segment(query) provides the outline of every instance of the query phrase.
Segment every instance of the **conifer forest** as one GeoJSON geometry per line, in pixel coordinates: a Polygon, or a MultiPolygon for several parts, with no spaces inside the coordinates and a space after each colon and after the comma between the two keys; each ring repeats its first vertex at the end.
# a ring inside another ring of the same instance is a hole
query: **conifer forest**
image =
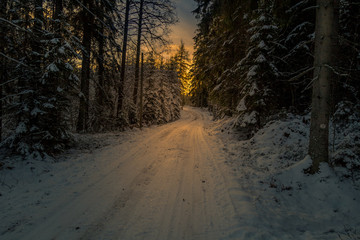
{"type": "Polygon", "coordinates": [[[360,23],[360,2],[356,0],[0,0],[0,239],[146,239],[150,240],[293,239],[360,239],[360,23]]]}

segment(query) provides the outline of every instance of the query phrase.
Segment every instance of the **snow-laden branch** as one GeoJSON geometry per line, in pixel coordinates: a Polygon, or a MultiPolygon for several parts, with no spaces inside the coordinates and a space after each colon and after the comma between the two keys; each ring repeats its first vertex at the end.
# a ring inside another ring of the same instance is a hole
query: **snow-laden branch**
{"type": "Polygon", "coordinates": [[[0,87],[1,87],[13,82],[16,82],[16,78],[2,83],[1,82],[0,87]]]}
{"type": "Polygon", "coordinates": [[[9,98],[23,95],[28,94],[34,92],[31,90],[27,90],[19,93],[13,94],[11,94],[7,95],[0,99],[0,101],[3,101],[9,98]]]}
{"type": "Polygon", "coordinates": [[[308,73],[314,70],[314,67],[310,67],[312,68],[309,68],[303,71],[297,75],[288,80],[289,82],[293,82],[297,80],[308,73]]]}
{"type": "Polygon", "coordinates": [[[10,24],[10,25],[15,27],[20,30],[28,33],[31,33],[31,31],[20,26],[16,24],[15,24],[12,22],[6,19],[2,18],[0,18],[0,21],[6,22],[6,23],[10,24]]]}
{"type": "Polygon", "coordinates": [[[0,51],[0,55],[8,59],[21,65],[26,67],[30,67],[29,66],[15,59],[8,56],[1,52],[0,51]]]}
{"type": "Polygon", "coordinates": [[[304,89],[302,92],[306,92],[305,91],[310,89],[312,86],[315,80],[316,81],[319,77],[319,75],[318,75],[314,77],[304,89]]]}
{"type": "Polygon", "coordinates": [[[332,72],[338,76],[343,77],[347,77],[350,75],[348,74],[340,73],[337,71],[336,70],[336,69],[331,66],[327,64],[324,64],[325,67],[329,68],[332,72]]]}

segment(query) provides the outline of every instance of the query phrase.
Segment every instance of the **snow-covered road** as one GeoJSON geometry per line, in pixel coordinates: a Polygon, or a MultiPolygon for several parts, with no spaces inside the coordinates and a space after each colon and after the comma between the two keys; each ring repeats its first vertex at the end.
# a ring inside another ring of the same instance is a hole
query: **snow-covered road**
{"type": "Polygon", "coordinates": [[[62,166],[59,173],[48,175],[44,174],[41,179],[36,178],[33,183],[23,183],[17,186],[19,193],[6,199],[7,195],[0,198],[5,201],[7,214],[0,214],[2,222],[0,232],[1,239],[113,239],[129,240],[134,239],[158,240],[165,239],[204,239],[208,240],[229,239],[238,229],[236,211],[229,193],[229,186],[224,169],[224,155],[221,141],[205,130],[205,126],[210,123],[210,117],[207,112],[185,106],[180,120],[169,124],[133,133],[125,142],[79,156],[75,164],[62,166]]]}
{"type": "Polygon", "coordinates": [[[179,239],[192,240],[271,240],[284,239],[297,240],[322,239],[326,240],[349,239],[359,239],[359,187],[350,179],[337,176],[339,169],[332,169],[322,164],[321,173],[310,177],[302,173],[311,163],[309,158],[297,155],[306,151],[307,127],[301,118],[285,121],[276,121],[259,131],[253,138],[243,141],[238,140],[239,135],[231,131],[231,118],[213,122],[207,111],[185,106],[180,120],[166,125],[149,127],[142,130],[134,129],[123,132],[80,136],[78,147],[59,157],[58,162],[54,163],[39,161],[12,161],[14,168],[0,170],[0,240],[93,240],[175,240],[179,239]]]}

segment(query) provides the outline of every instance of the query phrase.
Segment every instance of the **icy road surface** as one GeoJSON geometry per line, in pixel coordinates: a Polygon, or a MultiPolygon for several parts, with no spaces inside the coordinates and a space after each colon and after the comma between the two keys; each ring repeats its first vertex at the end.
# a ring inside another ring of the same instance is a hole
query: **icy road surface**
{"type": "Polygon", "coordinates": [[[124,142],[89,153],[85,153],[70,161],[75,163],[58,163],[60,171],[53,171],[49,174],[33,178],[33,182],[21,183],[16,188],[19,193],[11,195],[11,202],[5,194],[0,200],[6,202],[0,207],[8,213],[1,215],[0,239],[35,239],[39,240],[62,239],[116,239],[123,240],[140,239],[153,240],[202,239],[210,240],[229,239],[239,230],[238,218],[229,191],[231,184],[225,173],[225,157],[221,141],[204,129],[210,122],[210,117],[207,112],[192,108],[186,106],[180,120],[172,123],[135,132],[124,142]]]}

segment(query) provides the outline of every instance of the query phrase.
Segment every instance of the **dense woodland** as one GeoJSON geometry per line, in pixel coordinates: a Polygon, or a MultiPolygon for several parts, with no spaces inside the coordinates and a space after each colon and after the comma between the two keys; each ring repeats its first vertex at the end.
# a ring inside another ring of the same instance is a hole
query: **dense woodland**
{"type": "MultiPolygon", "coordinates": [[[[235,127],[250,137],[272,119],[284,117],[288,113],[304,115],[310,112],[312,103],[310,147],[309,152],[312,157],[324,161],[328,161],[329,118],[333,125],[342,124],[347,121],[359,121],[359,117],[348,119],[354,112],[359,116],[360,62],[360,31],[359,27],[360,15],[360,3],[355,0],[327,1],[316,0],[288,1],[214,0],[197,0],[198,8],[194,11],[199,20],[198,28],[195,40],[195,51],[192,72],[193,80],[191,84],[191,100],[196,106],[209,107],[217,118],[227,115],[236,117],[235,127]],[[323,86],[327,86],[326,95],[318,90],[323,86]],[[324,33],[328,29],[332,32],[324,33]]],[[[358,169],[359,165],[357,155],[353,155],[358,169]]],[[[342,164],[343,158],[337,163],[342,164]]],[[[317,170],[316,163],[313,171],[317,170]]],[[[358,144],[360,139],[354,140],[358,144]]]]}
{"type": "MultiPolygon", "coordinates": [[[[235,127],[249,138],[272,119],[284,117],[288,113],[304,115],[310,112],[313,105],[312,120],[324,115],[324,125],[312,122],[312,133],[324,134],[320,138],[312,134],[310,145],[328,151],[329,120],[334,124],[347,120],[350,113],[359,112],[360,41],[359,37],[360,5],[357,0],[326,1],[304,0],[269,1],[253,0],[196,0],[198,7],[193,11],[199,21],[195,39],[195,52],[192,61],[182,42],[171,59],[165,60],[161,55],[161,49],[165,49],[168,43],[169,27],[177,21],[174,5],[171,0],[77,0],[73,1],[65,0],[1,0],[1,45],[0,123],[1,145],[25,156],[42,158],[60,151],[73,142],[72,133],[111,131],[129,127],[165,123],[180,118],[180,105],[186,103],[201,107],[208,107],[217,119],[227,115],[236,118],[235,127]],[[321,79],[320,75],[328,80],[325,98],[314,92],[315,86],[321,79]],[[324,48],[321,25],[325,23],[331,25],[328,49],[324,48]],[[330,21],[319,21],[322,11],[330,13],[330,21]],[[328,50],[330,54],[327,60],[320,55],[328,50]],[[320,99],[317,106],[316,99],[320,99]]],[[[328,161],[327,156],[320,157],[320,161],[328,161]]],[[[312,153],[317,159],[322,153],[312,153]]]]}
{"type": "Polygon", "coordinates": [[[52,1],[40,0],[25,1],[1,0],[1,86],[1,130],[2,146],[22,155],[40,159],[58,152],[73,144],[73,132],[97,132],[123,129],[130,126],[164,123],[178,119],[180,115],[180,83],[176,73],[179,63],[161,61],[159,55],[168,43],[169,27],[177,21],[173,3],[168,0],[139,1],[91,0],[56,0],[52,1]],[[138,91],[140,84],[143,91],[138,91]]]}
{"type": "Polygon", "coordinates": [[[208,239],[360,239],[360,0],[0,0],[0,239],[208,239]],[[194,54],[190,54],[186,39],[172,42],[176,37],[169,32],[177,22],[188,27],[191,3],[197,26],[194,39],[194,54]]]}
{"type": "MultiPolygon", "coordinates": [[[[211,105],[218,113],[231,114],[241,113],[239,117],[239,127],[244,126],[260,127],[265,123],[268,116],[285,109],[302,113],[308,110],[311,99],[311,81],[313,77],[315,14],[316,1],[307,0],[299,1],[199,1],[199,8],[195,11],[200,21],[196,39],[196,48],[193,71],[194,79],[192,90],[192,98],[194,103],[199,106],[206,106],[211,105]]],[[[359,75],[359,3],[355,1],[340,1],[339,42],[336,66],[334,70],[338,77],[334,86],[334,106],[341,101],[347,100],[355,104],[358,103],[359,75]]]]}

